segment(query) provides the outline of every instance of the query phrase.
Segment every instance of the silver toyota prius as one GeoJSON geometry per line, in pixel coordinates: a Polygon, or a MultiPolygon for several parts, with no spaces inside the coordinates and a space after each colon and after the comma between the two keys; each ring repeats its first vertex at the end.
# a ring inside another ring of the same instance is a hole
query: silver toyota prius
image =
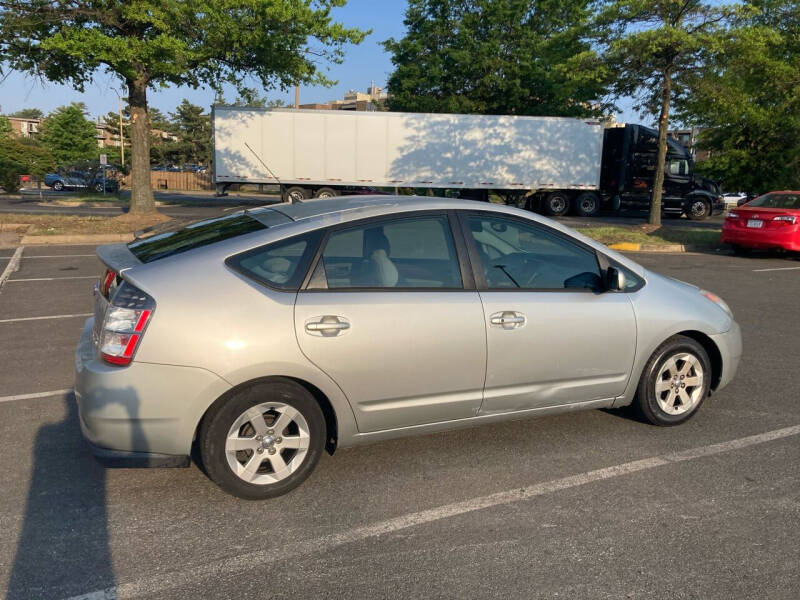
{"type": "Polygon", "coordinates": [[[82,431],[100,461],[113,466],[188,466],[194,444],[207,475],[228,493],[247,499],[271,498],[295,488],[310,475],[323,451],[397,437],[572,410],[634,406],[642,418],[657,426],[677,425],[691,418],[711,391],[723,388],[734,376],[741,354],[740,330],[725,302],[711,292],[659,275],[560,224],[525,211],[488,203],[420,197],[356,196],[278,205],[239,212],[97,250],[106,269],[94,290],[94,317],[87,320],[76,354],[76,394],[82,431]]]}

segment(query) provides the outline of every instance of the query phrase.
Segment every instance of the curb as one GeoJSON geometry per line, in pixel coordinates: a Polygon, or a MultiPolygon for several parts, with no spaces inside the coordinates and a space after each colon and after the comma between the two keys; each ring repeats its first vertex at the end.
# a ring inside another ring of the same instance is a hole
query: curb
{"type": "Polygon", "coordinates": [[[607,245],[609,248],[617,251],[628,252],[668,253],[677,253],[714,250],[716,246],[706,245],[663,244],[647,244],[622,242],[607,245]]]}
{"type": "Polygon", "coordinates": [[[99,244],[110,243],[129,242],[134,239],[134,235],[131,233],[127,234],[81,234],[59,235],[24,235],[20,241],[22,245],[74,244],[99,244]]]}

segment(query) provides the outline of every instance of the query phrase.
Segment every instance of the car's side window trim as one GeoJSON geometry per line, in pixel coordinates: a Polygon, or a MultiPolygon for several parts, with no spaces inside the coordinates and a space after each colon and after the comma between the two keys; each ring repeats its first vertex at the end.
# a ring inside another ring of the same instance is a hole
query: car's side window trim
{"type": "Polygon", "coordinates": [[[468,211],[457,211],[463,237],[465,238],[472,267],[476,288],[480,291],[490,292],[497,291],[517,293],[521,292],[526,293],[551,293],[555,292],[568,293],[584,293],[597,294],[598,290],[587,288],[493,288],[489,287],[481,267],[482,263],[474,237],[471,232],[468,220],[470,216],[505,219],[518,222],[535,229],[559,238],[592,254],[595,258],[600,276],[604,277],[606,272],[601,263],[601,254],[596,249],[581,242],[564,233],[536,222],[513,215],[491,211],[472,210],[468,211]]]}
{"type": "Polygon", "coordinates": [[[340,293],[365,292],[455,292],[474,291],[476,288],[471,265],[467,257],[466,243],[461,235],[457,218],[452,210],[446,210],[436,209],[377,216],[341,223],[326,228],[312,260],[308,267],[299,291],[305,293],[335,292],[340,293]],[[352,287],[332,288],[328,287],[320,288],[310,288],[314,274],[322,260],[323,253],[331,236],[338,231],[355,228],[375,223],[383,223],[425,217],[444,217],[447,221],[450,234],[454,245],[455,258],[458,262],[462,283],[462,287],[352,287]]]}

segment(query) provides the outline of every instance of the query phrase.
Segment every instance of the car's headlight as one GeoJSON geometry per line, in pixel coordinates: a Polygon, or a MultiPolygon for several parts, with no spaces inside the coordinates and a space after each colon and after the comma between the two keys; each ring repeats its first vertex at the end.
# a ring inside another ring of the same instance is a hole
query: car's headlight
{"type": "Polygon", "coordinates": [[[705,290],[700,290],[700,292],[704,297],[718,305],[721,308],[730,316],[733,317],[732,311],[726,302],[721,298],[717,295],[712,292],[705,290]]]}

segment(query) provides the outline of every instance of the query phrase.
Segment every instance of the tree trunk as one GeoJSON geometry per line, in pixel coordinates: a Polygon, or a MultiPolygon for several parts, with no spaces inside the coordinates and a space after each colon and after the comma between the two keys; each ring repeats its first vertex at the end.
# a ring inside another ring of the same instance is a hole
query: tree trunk
{"type": "Polygon", "coordinates": [[[661,225],[662,193],[663,189],[665,165],[667,146],[667,133],[669,122],[669,114],[672,82],[671,79],[671,72],[664,73],[664,80],[662,90],[662,99],[661,108],[658,125],[658,136],[656,166],[654,177],[650,208],[649,223],[653,225],[661,225]]]}
{"type": "Polygon", "coordinates": [[[130,134],[131,142],[130,164],[131,168],[131,190],[130,213],[144,213],[155,212],[155,204],[150,182],[150,127],[147,110],[147,81],[143,78],[127,80],[131,118],[130,134]]]}

